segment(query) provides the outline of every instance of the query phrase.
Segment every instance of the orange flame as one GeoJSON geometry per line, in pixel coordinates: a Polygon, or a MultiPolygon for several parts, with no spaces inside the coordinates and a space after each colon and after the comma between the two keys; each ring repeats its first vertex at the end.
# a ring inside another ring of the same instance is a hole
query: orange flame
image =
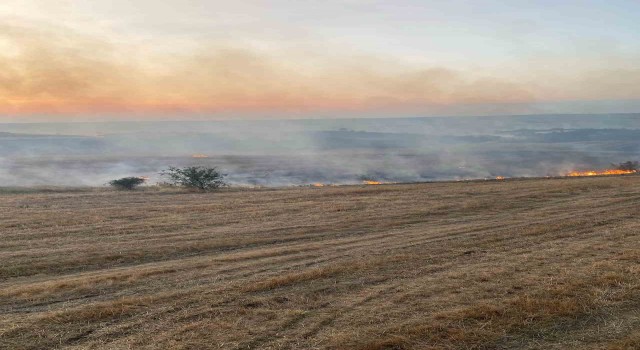
{"type": "Polygon", "coordinates": [[[565,176],[575,177],[582,176],[591,176],[614,175],[618,175],[633,174],[638,172],[635,170],[627,170],[611,169],[602,170],[598,171],[597,170],[581,171],[572,171],[565,176]]]}
{"type": "Polygon", "coordinates": [[[310,186],[317,187],[324,187],[325,185],[321,183],[315,183],[310,186]]]}
{"type": "Polygon", "coordinates": [[[363,180],[363,184],[372,185],[379,185],[383,183],[381,182],[370,180],[363,180]]]}
{"type": "Polygon", "coordinates": [[[499,180],[503,180],[506,178],[503,176],[496,176],[496,178],[494,179],[499,180]]]}

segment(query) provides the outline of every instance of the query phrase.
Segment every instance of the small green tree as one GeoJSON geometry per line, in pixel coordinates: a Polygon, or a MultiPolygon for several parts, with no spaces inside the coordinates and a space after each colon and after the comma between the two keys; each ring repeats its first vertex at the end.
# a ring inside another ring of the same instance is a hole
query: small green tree
{"type": "Polygon", "coordinates": [[[197,189],[203,191],[211,191],[228,185],[224,180],[225,175],[221,173],[214,167],[191,166],[182,168],[170,167],[166,170],[162,171],[160,174],[168,179],[168,182],[174,185],[192,189],[197,189]]]}
{"type": "Polygon", "coordinates": [[[114,180],[113,180],[109,182],[109,185],[118,189],[125,190],[133,190],[138,186],[142,184],[146,181],[146,179],[139,177],[126,177],[114,180]]]}

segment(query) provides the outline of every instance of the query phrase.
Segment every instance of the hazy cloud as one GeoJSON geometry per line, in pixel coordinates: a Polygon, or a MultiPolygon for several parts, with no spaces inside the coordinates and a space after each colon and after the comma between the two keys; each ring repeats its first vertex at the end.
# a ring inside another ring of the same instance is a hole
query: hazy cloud
{"type": "Polygon", "coordinates": [[[399,62],[389,62],[389,67],[375,66],[380,62],[373,58],[367,63],[366,58],[357,65],[347,60],[340,62],[334,59],[324,62],[314,57],[321,64],[308,70],[297,69],[295,59],[304,60],[304,56],[292,53],[297,58],[285,61],[267,53],[241,48],[204,45],[196,50],[179,55],[144,53],[130,47],[120,46],[104,38],[87,37],[68,30],[3,24],[0,30],[0,37],[11,50],[0,56],[0,62],[4,69],[0,76],[2,110],[11,113],[27,113],[40,111],[83,112],[110,110],[137,110],[162,111],[175,109],[217,111],[229,109],[251,110],[288,109],[312,110],[337,108],[356,109],[389,106],[524,101],[531,97],[524,88],[500,79],[474,74],[467,74],[444,68],[404,68],[399,62]]]}
{"type": "Polygon", "coordinates": [[[341,46],[325,46],[323,50],[308,48],[259,48],[241,43],[233,44],[201,39],[179,50],[158,49],[173,42],[159,37],[157,41],[140,45],[114,35],[89,34],[67,26],[13,19],[0,23],[0,113],[6,116],[43,114],[76,115],[120,113],[176,113],[271,112],[320,113],[330,111],[374,111],[465,114],[492,111],[524,112],[536,110],[534,105],[542,102],[640,98],[640,71],[632,66],[608,67],[576,63],[572,70],[550,69],[548,65],[539,64],[528,68],[520,62],[519,69],[457,69],[445,66],[425,66],[389,56],[382,57],[355,51],[340,53],[341,46]]]}

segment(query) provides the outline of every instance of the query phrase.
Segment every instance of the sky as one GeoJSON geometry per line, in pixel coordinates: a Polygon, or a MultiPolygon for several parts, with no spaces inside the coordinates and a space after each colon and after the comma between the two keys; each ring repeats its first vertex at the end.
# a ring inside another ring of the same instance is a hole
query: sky
{"type": "Polygon", "coordinates": [[[0,4],[0,122],[45,121],[188,119],[392,117],[421,116],[640,112],[640,1],[567,1],[419,0],[372,1],[354,0],[296,1],[136,0],[3,0],[0,4]]]}

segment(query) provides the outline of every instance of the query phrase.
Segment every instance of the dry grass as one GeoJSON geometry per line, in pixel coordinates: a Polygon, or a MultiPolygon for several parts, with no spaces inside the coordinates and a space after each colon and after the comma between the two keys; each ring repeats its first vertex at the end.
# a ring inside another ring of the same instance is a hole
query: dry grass
{"type": "Polygon", "coordinates": [[[20,190],[0,191],[0,349],[167,349],[616,349],[640,349],[640,176],[619,177],[521,180],[479,182],[226,191],[206,194],[153,191],[130,193],[91,190],[57,191],[20,190]]]}

